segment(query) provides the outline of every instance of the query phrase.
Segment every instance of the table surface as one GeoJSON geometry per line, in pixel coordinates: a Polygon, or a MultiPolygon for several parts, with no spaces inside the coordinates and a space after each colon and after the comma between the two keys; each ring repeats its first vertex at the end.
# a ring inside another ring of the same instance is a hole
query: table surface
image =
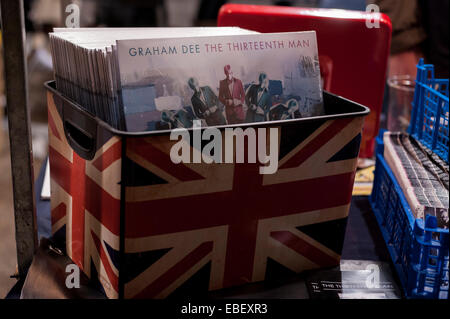
{"type": "MultiPolygon", "coordinates": [[[[396,284],[400,287],[400,285],[393,266],[387,249],[378,225],[369,203],[367,196],[353,196],[351,203],[344,242],[341,263],[351,260],[381,262],[387,264],[390,272],[396,284]]],[[[297,298],[304,299],[309,297],[305,282],[305,277],[299,274],[298,277],[278,284],[257,283],[229,289],[221,290],[212,293],[213,298],[293,298],[297,298]]],[[[38,228],[38,236],[47,238],[51,237],[50,200],[41,200],[40,196],[44,178],[46,161],[45,161],[35,184],[36,196],[36,204],[38,228]]],[[[20,282],[10,291],[9,298],[17,297],[20,292],[20,282]]]]}

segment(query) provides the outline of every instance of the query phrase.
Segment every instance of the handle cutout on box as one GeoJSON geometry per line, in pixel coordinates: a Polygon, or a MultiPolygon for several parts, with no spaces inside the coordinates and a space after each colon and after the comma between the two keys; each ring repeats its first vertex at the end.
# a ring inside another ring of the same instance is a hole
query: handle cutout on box
{"type": "Polygon", "coordinates": [[[84,131],[73,124],[69,121],[66,120],[64,123],[66,130],[68,139],[73,143],[74,143],[83,151],[87,153],[92,152],[94,149],[94,138],[84,131]]]}

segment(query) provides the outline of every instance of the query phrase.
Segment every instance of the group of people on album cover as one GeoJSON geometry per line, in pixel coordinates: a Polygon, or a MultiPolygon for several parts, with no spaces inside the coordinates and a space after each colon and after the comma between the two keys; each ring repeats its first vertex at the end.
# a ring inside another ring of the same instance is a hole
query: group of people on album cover
{"type": "MultiPolygon", "coordinates": [[[[269,91],[269,79],[266,73],[260,73],[258,77],[258,83],[251,84],[245,93],[242,81],[234,76],[230,65],[224,66],[225,79],[221,80],[219,84],[219,92],[218,97],[209,86],[200,86],[198,80],[194,77],[188,78],[188,86],[193,90],[193,94],[191,98],[192,108],[196,117],[205,121],[208,126],[213,126],[229,124],[234,124],[258,122],[274,120],[279,120],[292,119],[301,117],[298,103],[296,99],[290,99],[285,103],[278,103],[272,106],[272,97],[269,91]],[[219,102],[225,106],[225,113],[219,106],[219,102]],[[245,113],[244,103],[248,107],[245,113]]],[[[187,112],[183,110],[174,114],[166,111],[162,113],[162,121],[170,124],[171,128],[190,126],[187,112]]]]}

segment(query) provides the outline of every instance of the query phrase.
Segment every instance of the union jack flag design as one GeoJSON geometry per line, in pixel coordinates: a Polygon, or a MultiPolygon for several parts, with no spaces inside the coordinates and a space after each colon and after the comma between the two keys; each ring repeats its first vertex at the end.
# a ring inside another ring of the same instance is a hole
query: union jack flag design
{"type": "MultiPolygon", "coordinates": [[[[272,265],[294,272],[338,264],[350,202],[361,135],[362,117],[303,122],[301,128],[297,125],[278,126],[280,144],[278,172],[271,175],[259,175],[260,164],[174,164],[170,159],[170,148],[175,142],[165,135],[120,138],[115,136],[110,139],[99,149],[91,161],[82,160],[70,147],[65,137],[61,119],[49,92],[49,122],[53,233],[65,235],[67,254],[93,279],[97,278],[109,298],[163,298],[175,295],[188,285],[197,286],[196,281],[206,282],[206,289],[213,290],[263,280],[271,276],[272,265]]],[[[191,152],[199,151],[191,147],[191,152]]]]}

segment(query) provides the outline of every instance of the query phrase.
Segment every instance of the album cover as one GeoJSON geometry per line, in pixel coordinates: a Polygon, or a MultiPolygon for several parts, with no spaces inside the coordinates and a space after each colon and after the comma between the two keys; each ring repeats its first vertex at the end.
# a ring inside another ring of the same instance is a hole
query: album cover
{"type": "Polygon", "coordinates": [[[116,45],[121,88],[120,95],[128,131],[145,131],[193,127],[195,119],[203,126],[213,126],[283,120],[324,115],[316,35],[314,31],[300,32],[261,34],[247,34],[226,36],[129,40],[118,40],[116,45]]]}

